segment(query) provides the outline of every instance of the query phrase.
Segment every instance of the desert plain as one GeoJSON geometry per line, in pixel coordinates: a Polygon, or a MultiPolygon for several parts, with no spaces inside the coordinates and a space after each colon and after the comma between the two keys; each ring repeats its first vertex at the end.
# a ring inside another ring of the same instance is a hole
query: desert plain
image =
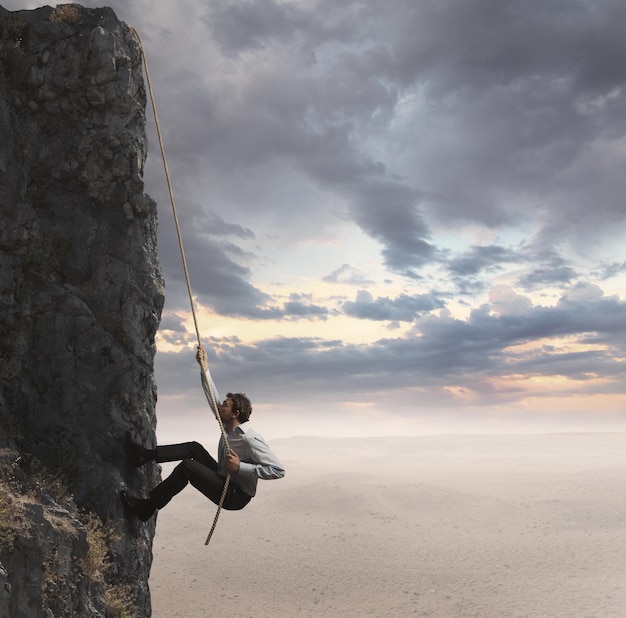
{"type": "Polygon", "coordinates": [[[150,588],[154,618],[233,616],[237,618],[378,617],[432,616],[437,618],[480,617],[618,618],[626,616],[626,433],[557,433],[538,435],[441,435],[391,438],[282,438],[270,442],[288,472],[284,480],[259,482],[257,497],[241,512],[222,512],[210,545],[204,545],[216,507],[189,486],[158,514],[150,588]]]}

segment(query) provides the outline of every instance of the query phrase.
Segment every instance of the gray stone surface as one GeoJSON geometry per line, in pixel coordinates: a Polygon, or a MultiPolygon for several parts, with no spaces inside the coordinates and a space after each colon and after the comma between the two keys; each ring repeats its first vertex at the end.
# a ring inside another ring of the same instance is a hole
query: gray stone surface
{"type": "Polygon", "coordinates": [[[154,339],[163,305],[163,285],[156,252],[156,204],[144,193],[143,166],[147,150],[145,130],[145,94],[138,41],[110,9],[86,9],[74,4],[9,13],[0,6],[0,489],[0,616],[100,616],[117,614],[150,616],[149,577],[154,521],[144,525],[124,514],[117,495],[123,484],[140,494],[159,479],[159,468],[152,464],[135,471],[126,466],[122,440],[127,431],[148,446],[155,445],[154,339]],[[84,566],[94,548],[93,521],[98,521],[95,537],[106,545],[101,568],[94,573],[84,566]]]}

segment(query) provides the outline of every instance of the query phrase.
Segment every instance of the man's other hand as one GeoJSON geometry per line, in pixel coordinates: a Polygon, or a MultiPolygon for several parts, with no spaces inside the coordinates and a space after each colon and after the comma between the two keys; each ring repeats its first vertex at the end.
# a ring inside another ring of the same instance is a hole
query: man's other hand
{"type": "Polygon", "coordinates": [[[227,456],[227,460],[226,462],[228,471],[231,473],[237,473],[240,468],[240,459],[234,451],[230,451],[229,455],[227,456]]]}

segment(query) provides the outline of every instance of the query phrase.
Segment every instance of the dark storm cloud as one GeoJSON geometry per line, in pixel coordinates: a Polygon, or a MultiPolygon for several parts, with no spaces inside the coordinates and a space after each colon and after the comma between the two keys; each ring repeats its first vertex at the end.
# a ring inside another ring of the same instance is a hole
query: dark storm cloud
{"type": "MultiPolygon", "coordinates": [[[[516,3],[502,0],[358,2],[319,1],[305,4],[263,1],[190,3],[186,11],[172,12],[154,3],[113,1],[110,6],[141,31],[150,57],[166,143],[183,209],[193,210],[199,193],[212,196],[209,206],[223,220],[253,232],[256,218],[290,221],[298,203],[264,198],[279,180],[274,174],[250,174],[271,165],[302,174],[324,190],[347,199],[349,217],[380,245],[383,259],[390,270],[415,278],[424,265],[443,259],[438,239],[433,234],[433,222],[455,225],[466,220],[491,227],[513,225],[541,215],[543,223],[535,242],[550,247],[555,237],[571,241],[623,230],[626,156],[620,142],[626,133],[625,40],[621,26],[626,20],[626,4],[613,0],[516,3]],[[241,198],[241,193],[258,197],[251,205],[241,198]]],[[[159,165],[153,137],[147,171],[148,191],[164,206],[167,195],[157,177],[159,165]]],[[[237,272],[241,285],[233,286],[234,302],[258,296],[249,282],[253,271],[237,272]]],[[[320,221],[329,214],[320,203],[320,221]]],[[[161,234],[163,244],[171,235],[161,234]]]]}
{"type": "MultiPolygon", "coordinates": [[[[550,204],[549,229],[558,224],[561,234],[570,234],[576,226],[602,227],[616,220],[616,213],[623,210],[617,187],[625,188],[625,180],[609,168],[607,181],[603,183],[597,157],[588,160],[589,150],[599,143],[622,138],[626,128],[624,111],[626,68],[617,59],[624,56],[626,43],[617,24],[626,16],[625,7],[617,2],[583,2],[513,3],[490,0],[459,2],[415,3],[417,31],[411,40],[401,35],[393,53],[395,65],[405,83],[423,83],[433,119],[446,114],[449,129],[458,130],[456,141],[432,145],[430,170],[434,174],[428,187],[437,196],[436,214],[441,217],[460,217],[492,225],[513,221],[527,213],[518,209],[521,200],[534,210],[534,203],[550,204]],[[588,208],[592,203],[608,216],[602,220],[588,208]]],[[[624,154],[614,153],[623,160],[624,154]]]]}
{"type": "Polygon", "coordinates": [[[262,49],[276,43],[284,44],[292,41],[298,35],[301,39],[300,44],[307,52],[304,57],[314,62],[314,55],[324,43],[332,43],[350,42],[355,40],[354,23],[370,20],[370,10],[366,3],[354,3],[350,2],[338,3],[331,0],[323,0],[307,7],[270,0],[255,0],[237,3],[220,0],[211,3],[204,18],[214,37],[226,55],[239,55],[248,51],[262,49]]]}
{"type": "Polygon", "coordinates": [[[205,19],[212,32],[214,37],[226,55],[237,55],[243,52],[262,48],[275,39],[281,39],[292,36],[297,30],[305,28],[308,24],[305,12],[295,6],[268,0],[261,4],[252,2],[230,3],[221,1],[213,3],[212,8],[205,19]]]}
{"type": "MultiPolygon", "coordinates": [[[[167,140],[184,187],[187,179],[209,174],[214,188],[234,205],[233,216],[255,218],[262,212],[290,220],[293,202],[263,203],[261,211],[232,201],[235,181],[239,191],[253,180],[244,172],[274,162],[305,175],[324,189],[344,196],[350,205],[349,214],[362,230],[380,243],[383,260],[392,271],[416,278],[425,265],[444,259],[430,221],[473,221],[489,226],[512,225],[546,209],[543,231],[535,240],[550,247],[553,235],[573,239],[580,229],[607,229],[620,222],[626,185],[623,152],[606,153],[603,142],[623,138],[626,126],[623,58],[626,44],[617,23],[624,17],[624,8],[614,2],[513,3],[490,0],[424,2],[400,1],[389,4],[320,2],[302,6],[263,0],[240,3],[212,2],[201,13],[219,54],[207,60],[214,69],[209,80],[188,70],[166,70],[160,89],[165,102],[167,140]],[[394,135],[404,99],[417,103],[413,122],[394,135]],[[405,153],[402,159],[378,157],[375,143],[381,137],[383,148],[405,153]],[[264,54],[280,63],[280,71],[272,71],[264,54]],[[234,83],[226,78],[236,70],[245,78],[234,83]]],[[[449,265],[458,277],[462,268],[479,268],[479,256],[459,255],[449,265]]],[[[256,178],[248,190],[262,197],[266,181],[256,178]]],[[[484,289],[480,282],[463,282],[464,289],[484,289]]],[[[254,223],[241,225],[253,231],[254,223]]]]}
{"type": "MultiPolygon", "coordinates": [[[[440,256],[426,217],[474,221],[490,226],[516,223],[549,204],[541,239],[547,246],[557,227],[560,237],[573,237],[581,227],[603,228],[619,221],[626,184],[620,165],[604,166],[602,152],[588,154],[595,144],[623,138],[626,128],[623,54],[626,44],[618,25],[626,15],[624,7],[614,2],[509,3],[498,0],[474,0],[460,4],[449,0],[435,3],[395,2],[382,9],[376,2],[342,5],[321,1],[307,8],[271,2],[221,3],[210,13],[210,27],[225,54],[236,57],[256,49],[290,53],[300,61],[301,72],[284,75],[284,84],[293,79],[289,92],[277,90],[277,82],[252,87],[254,128],[244,120],[246,154],[265,149],[265,156],[279,155],[326,187],[343,193],[351,200],[353,221],[381,244],[383,257],[389,269],[412,276],[424,265],[440,256]],[[417,97],[421,106],[412,131],[395,139],[413,168],[392,169],[366,152],[363,140],[392,121],[401,95],[417,97]],[[592,202],[606,216],[590,218],[592,202]],[[271,135],[257,125],[262,113],[271,135]],[[349,20],[358,12],[358,28],[349,20]]],[[[233,124],[227,136],[236,142],[241,134],[233,124]]],[[[623,164],[625,155],[617,150],[612,155],[623,164]]],[[[461,268],[464,258],[460,256],[451,268],[461,268]]]]}
{"type": "MultiPolygon", "coordinates": [[[[410,273],[432,258],[434,247],[428,242],[429,230],[418,209],[419,192],[397,178],[359,146],[362,129],[390,116],[397,101],[397,90],[385,77],[376,75],[362,58],[360,51],[332,50],[339,41],[349,46],[361,39],[350,20],[356,10],[353,5],[341,10],[328,4],[314,11],[307,11],[283,4],[253,3],[213,5],[208,22],[225,55],[238,56],[240,52],[276,46],[273,52],[283,54],[284,73],[259,75],[256,80],[252,71],[247,81],[231,95],[240,97],[234,105],[230,104],[227,83],[218,92],[219,74],[214,85],[205,86],[183,71],[170,79],[166,102],[177,96],[176,130],[167,138],[175,160],[187,163],[178,170],[179,174],[199,173],[203,160],[212,170],[235,166],[239,172],[276,160],[307,175],[323,187],[342,194],[351,202],[354,219],[369,235],[381,242],[385,261],[392,270],[410,273]],[[329,49],[334,51],[327,65],[315,59],[317,53],[324,55],[329,49]],[[296,59],[290,66],[284,59],[290,57],[296,59]]],[[[273,204],[271,208],[284,209],[288,204],[273,204]]]]}

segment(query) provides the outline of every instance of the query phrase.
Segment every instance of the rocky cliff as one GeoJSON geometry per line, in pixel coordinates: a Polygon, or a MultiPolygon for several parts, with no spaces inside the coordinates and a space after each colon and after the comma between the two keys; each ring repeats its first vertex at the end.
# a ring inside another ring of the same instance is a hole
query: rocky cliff
{"type": "Polygon", "coordinates": [[[148,446],[154,445],[156,391],[153,373],[154,341],[163,302],[163,289],[156,249],[156,211],[154,202],[145,194],[142,175],[147,146],[145,131],[145,96],[138,40],[110,9],[88,10],[75,4],[28,11],[0,11],[0,617],[149,616],[151,612],[148,584],[154,523],[142,524],[125,515],[117,495],[123,483],[139,494],[158,480],[158,466],[132,471],[125,463],[123,440],[126,431],[148,446]]]}

